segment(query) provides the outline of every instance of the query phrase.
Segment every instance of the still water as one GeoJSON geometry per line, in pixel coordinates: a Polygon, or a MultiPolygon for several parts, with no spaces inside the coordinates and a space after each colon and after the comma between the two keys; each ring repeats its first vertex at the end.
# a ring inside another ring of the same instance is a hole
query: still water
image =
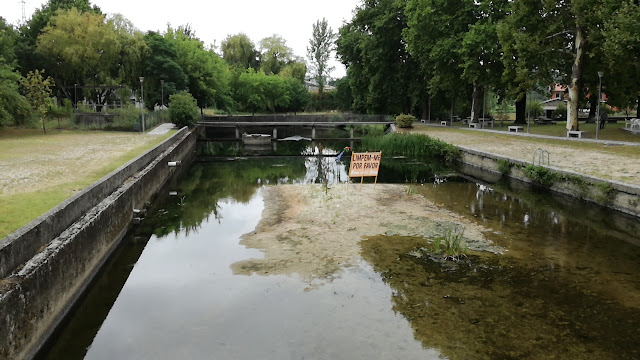
{"type": "Polygon", "coordinates": [[[457,264],[445,266],[411,254],[425,239],[380,235],[361,240],[362,259],[357,266],[345,269],[338,278],[309,290],[308,284],[295,276],[234,275],[229,267],[237,261],[262,257],[262,252],[239,245],[240,236],[255,229],[263,209],[262,187],[288,183],[340,182],[347,178],[343,168],[331,158],[252,160],[223,163],[194,163],[183,178],[175,180],[152,205],[147,220],[130,232],[76,309],[39,357],[43,359],[528,359],[640,359],[640,254],[638,221],[575,201],[506,186],[494,189],[455,177],[434,183],[426,165],[388,161],[385,182],[419,182],[411,188],[439,205],[491,228],[488,238],[509,250],[504,256],[476,252],[457,264]],[[177,196],[167,196],[169,190],[177,190],[177,196]]]}

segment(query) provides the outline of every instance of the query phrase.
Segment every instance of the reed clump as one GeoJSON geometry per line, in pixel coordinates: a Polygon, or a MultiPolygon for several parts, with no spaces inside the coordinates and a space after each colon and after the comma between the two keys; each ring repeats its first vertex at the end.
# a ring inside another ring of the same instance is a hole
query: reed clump
{"type": "Polygon", "coordinates": [[[455,146],[422,134],[415,134],[394,133],[382,136],[367,136],[362,139],[361,147],[363,151],[382,151],[385,155],[392,156],[403,156],[416,159],[424,159],[426,158],[443,161],[449,163],[459,159],[461,155],[459,149],[455,146]]]}

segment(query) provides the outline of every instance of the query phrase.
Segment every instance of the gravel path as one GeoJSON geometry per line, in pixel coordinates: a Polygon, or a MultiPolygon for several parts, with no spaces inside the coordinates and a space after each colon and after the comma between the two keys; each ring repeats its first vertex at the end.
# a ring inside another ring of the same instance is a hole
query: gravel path
{"type": "Polygon", "coordinates": [[[559,144],[541,143],[538,139],[519,136],[499,135],[492,133],[480,131],[469,131],[452,129],[447,131],[431,131],[426,127],[419,127],[411,132],[421,132],[455,145],[469,148],[480,151],[506,156],[523,161],[532,162],[533,156],[536,149],[541,148],[549,152],[551,166],[603,179],[607,179],[629,184],[640,186],[640,147],[634,156],[615,153],[612,149],[623,145],[602,144],[594,149],[592,144],[589,148],[574,148],[575,143],[559,144]]]}

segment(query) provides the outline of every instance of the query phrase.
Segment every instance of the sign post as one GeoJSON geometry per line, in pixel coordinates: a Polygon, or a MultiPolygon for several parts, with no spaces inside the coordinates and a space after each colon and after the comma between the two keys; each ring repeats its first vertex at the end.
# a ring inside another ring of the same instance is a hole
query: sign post
{"type": "Polygon", "coordinates": [[[363,182],[363,178],[366,177],[375,176],[374,189],[377,182],[377,178],[381,160],[382,152],[368,152],[364,153],[352,153],[349,174],[349,178],[357,177],[361,177],[361,187],[363,182]]]}

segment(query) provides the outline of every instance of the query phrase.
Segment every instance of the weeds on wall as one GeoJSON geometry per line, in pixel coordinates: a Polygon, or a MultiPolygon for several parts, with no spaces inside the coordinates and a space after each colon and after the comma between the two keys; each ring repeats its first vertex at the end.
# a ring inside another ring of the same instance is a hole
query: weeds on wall
{"type": "Polygon", "coordinates": [[[509,161],[505,159],[501,159],[497,160],[498,168],[498,172],[499,170],[502,175],[508,175],[510,172],[514,164],[509,161]]]}

